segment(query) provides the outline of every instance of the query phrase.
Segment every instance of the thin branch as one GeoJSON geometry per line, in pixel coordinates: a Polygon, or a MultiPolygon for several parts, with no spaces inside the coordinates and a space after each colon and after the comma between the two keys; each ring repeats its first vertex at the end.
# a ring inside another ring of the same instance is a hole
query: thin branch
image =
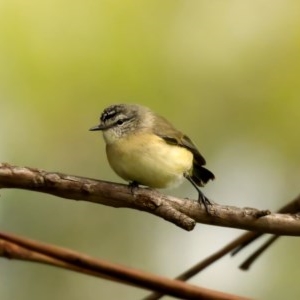
{"type": "Polygon", "coordinates": [[[277,235],[273,235],[261,246],[251,255],[239,266],[240,269],[245,271],[248,270],[255,260],[270,246],[280,237],[277,235]]]}
{"type": "Polygon", "coordinates": [[[177,280],[173,280],[141,271],[111,263],[98,259],[93,258],[71,250],[47,244],[40,243],[35,241],[19,237],[11,234],[0,232],[0,256],[12,259],[17,259],[26,261],[30,261],[47,264],[66,269],[79,272],[98,277],[112,280],[139,287],[156,291],[176,297],[187,299],[217,299],[240,300],[245,300],[246,298],[194,286],[177,280]]]}
{"type": "MultiPolygon", "coordinates": [[[[181,274],[174,279],[186,281],[202,271],[230,252],[234,255],[258,238],[262,236],[262,233],[252,232],[246,232],[228,244],[224,247],[213,254],[209,256],[181,274]]],[[[272,244],[281,236],[273,235],[246,260],[240,265],[240,269],[244,270],[248,270],[254,261],[272,244]]],[[[278,210],[278,212],[283,213],[298,213],[300,210],[300,194],[296,198],[278,210]]],[[[162,293],[152,293],[146,297],[142,300],[157,300],[164,296],[162,293]]]]}
{"type": "MultiPolygon", "coordinates": [[[[240,269],[247,271],[251,266],[257,259],[263,253],[281,236],[279,235],[273,235],[251,255],[240,265],[240,269]]],[[[298,214],[300,210],[300,196],[299,194],[296,198],[278,210],[279,213],[283,213],[298,214]]],[[[262,233],[252,233],[252,237],[247,238],[247,239],[238,246],[232,253],[232,255],[234,255],[241,251],[241,250],[261,236],[262,236],[262,233]]]]}
{"type": "Polygon", "coordinates": [[[162,194],[154,190],[146,188],[137,188],[132,192],[127,185],[111,183],[103,181],[58,173],[47,172],[39,169],[12,166],[8,164],[0,164],[0,188],[16,188],[46,193],[69,199],[88,201],[114,207],[124,207],[144,211],[160,217],[186,230],[192,230],[197,222],[201,223],[242,229],[265,233],[270,233],[281,235],[300,236],[300,221],[297,216],[286,214],[272,214],[268,211],[262,211],[252,208],[240,208],[215,204],[209,207],[210,214],[206,213],[205,208],[196,201],[186,199],[182,199],[162,194]]]}
{"type": "MultiPolygon", "coordinates": [[[[290,202],[278,210],[278,213],[282,213],[297,214],[300,210],[300,195],[298,195],[295,199],[290,202]]],[[[242,243],[232,252],[232,255],[235,255],[245,247],[254,241],[262,235],[262,233],[255,233],[250,239],[250,237],[242,243]]],[[[271,242],[270,246],[272,244],[271,242]]]]}
{"type": "MultiPolygon", "coordinates": [[[[186,281],[192,277],[199,273],[209,266],[211,265],[224,256],[229,253],[234,249],[254,234],[251,232],[247,232],[249,233],[244,234],[213,254],[209,256],[181,274],[174,279],[176,279],[182,281],[186,281]]],[[[145,300],[157,300],[164,296],[164,295],[165,294],[161,293],[154,292],[142,299],[145,300]]]]}

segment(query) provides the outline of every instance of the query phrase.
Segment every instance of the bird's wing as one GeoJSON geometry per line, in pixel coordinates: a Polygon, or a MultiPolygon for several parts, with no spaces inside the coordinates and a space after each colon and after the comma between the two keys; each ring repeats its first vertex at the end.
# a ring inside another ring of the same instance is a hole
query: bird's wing
{"type": "Polygon", "coordinates": [[[185,135],[173,127],[172,124],[167,121],[167,120],[160,116],[156,116],[156,122],[158,122],[160,126],[156,126],[156,124],[154,124],[153,128],[155,134],[163,139],[169,144],[175,145],[186,148],[192,152],[194,156],[194,163],[200,166],[207,164],[204,158],[200,153],[195,145],[188,136],[185,135]]]}

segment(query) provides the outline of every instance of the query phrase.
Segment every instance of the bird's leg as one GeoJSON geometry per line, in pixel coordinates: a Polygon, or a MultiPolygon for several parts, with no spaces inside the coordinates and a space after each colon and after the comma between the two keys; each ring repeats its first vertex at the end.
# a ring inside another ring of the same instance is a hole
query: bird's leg
{"type": "Polygon", "coordinates": [[[212,205],[212,204],[209,200],[202,192],[198,187],[191,177],[189,175],[185,175],[185,177],[195,188],[198,192],[198,202],[203,204],[207,213],[209,214],[208,205],[212,205]]]}
{"type": "Polygon", "coordinates": [[[135,181],[131,181],[130,183],[129,181],[128,187],[129,187],[132,194],[133,196],[134,194],[134,189],[138,188],[139,187],[139,183],[135,181]]]}

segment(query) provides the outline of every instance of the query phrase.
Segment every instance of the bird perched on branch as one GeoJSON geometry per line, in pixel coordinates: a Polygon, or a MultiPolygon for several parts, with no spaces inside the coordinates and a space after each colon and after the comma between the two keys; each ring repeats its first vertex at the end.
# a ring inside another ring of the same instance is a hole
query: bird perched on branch
{"type": "Polygon", "coordinates": [[[100,118],[100,124],[90,129],[90,131],[102,131],[104,139],[106,143],[106,152],[109,163],[113,170],[121,177],[130,183],[131,187],[138,186],[139,184],[154,188],[166,188],[174,186],[182,182],[185,177],[198,191],[198,201],[203,203],[208,212],[207,205],[211,204],[198,187],[204,186],[208,181],[214,179],[214,174],[203,166],[206,164],[205,160],[189,137],[176,129],[171,123],[148,108],[140,105],[132,104],[118,104],[107,107],[103,112],[100,118]]]}

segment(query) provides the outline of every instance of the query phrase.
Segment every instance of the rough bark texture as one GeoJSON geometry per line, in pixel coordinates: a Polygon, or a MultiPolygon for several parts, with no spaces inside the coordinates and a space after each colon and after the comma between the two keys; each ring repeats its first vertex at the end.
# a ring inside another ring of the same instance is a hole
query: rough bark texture
{"type": "Polygon", "coordinates": [[[191,230],[195,227],[196,223],[202,223],[220,226],[236,228],[265,233],[270,233],[281,235],[300,236],[300,221],[298,214],[271,214],[268,210],[262,211],[252,208],[240,208],[215,204],[209,206],[209,214],[207,214],[203,206],[196,201],[187,199],[182,199],[162,194],[155,190],[144,188],[138,188],[130,189],[127,185],[111,183],[104,181],[69,175],[60,173],[50,172],[33,168],[11,166],[11,164],[0,164],[0,188],[14,188],[34,191],[51,194],[60,197],[69,199],[87,201],[114,207],[122,207],[140,210],[156,215],[186,230],[191,230]]]}

